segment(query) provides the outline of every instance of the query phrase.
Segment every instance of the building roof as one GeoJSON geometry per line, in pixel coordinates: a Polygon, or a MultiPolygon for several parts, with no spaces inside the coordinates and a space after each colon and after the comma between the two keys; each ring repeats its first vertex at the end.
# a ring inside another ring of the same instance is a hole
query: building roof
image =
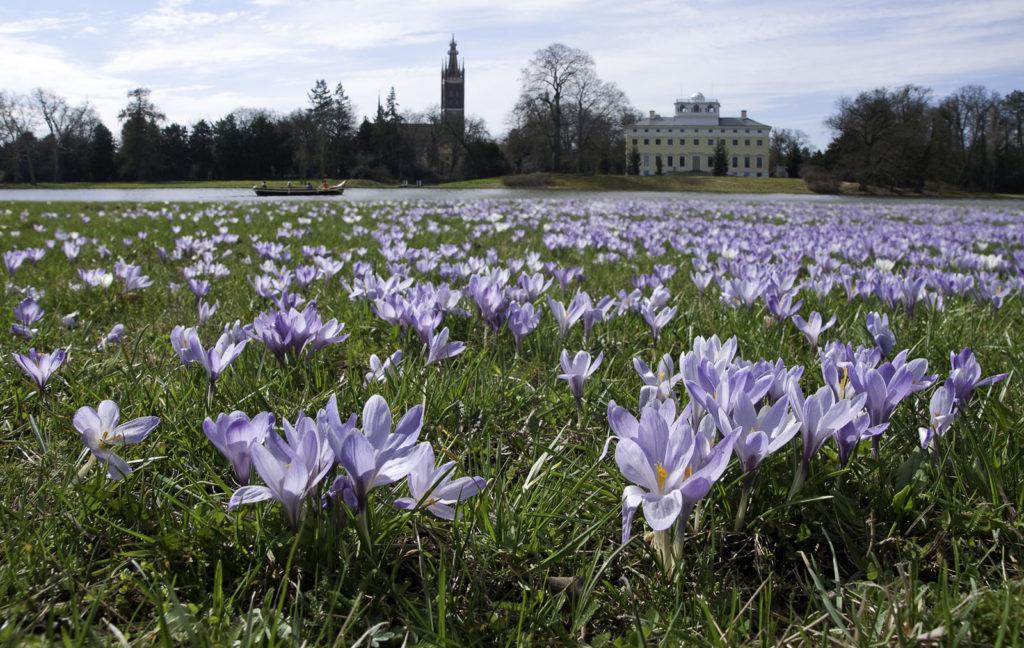
{"type": "Polygon", "coordinates": [[[723,127],[754,127],[771,128],[770,126],[749,118],[735,117],[719,117],[717,123],[705,121],[698,121],[692,120],[689,116],[685,117],[675,117],[677,116],[663,117],[659,117],[652,118],[646,118],[638,121],[632,126],[687,126],[699,128],[702,127],[712,127],[716,126],[723,127]]]}

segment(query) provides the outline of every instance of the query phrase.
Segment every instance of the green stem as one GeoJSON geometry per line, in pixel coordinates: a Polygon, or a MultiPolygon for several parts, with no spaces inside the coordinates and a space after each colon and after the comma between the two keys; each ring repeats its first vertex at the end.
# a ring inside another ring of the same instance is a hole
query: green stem
{"type": "Polygon", "coordinates": [[[740,501],[738,506],[737,513],[734,525],[734,531],[738,532],[742,531],[745,525],[745,520],[750,496],[752,489],[752,479],[745,478],[742,488],[740,501]]]}
{"type": "Polygon", "coordinates": [[[89,472],[93,467],[96,463],[96,456],[91,453],[87,461],[79,471],[77,475],[79,480],[85,480],[89,472]]]}

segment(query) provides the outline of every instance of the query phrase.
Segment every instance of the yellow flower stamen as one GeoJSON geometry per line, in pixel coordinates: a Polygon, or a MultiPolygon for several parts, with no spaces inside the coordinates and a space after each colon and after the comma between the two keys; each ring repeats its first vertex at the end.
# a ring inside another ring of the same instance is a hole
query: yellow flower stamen
{"type": "Polygon", "coordinates": [[[693,473],[693,471],[692,466],[687,466],[684,471],[684,478],[687,479],[691,477],[693,473]]]}
{"type": "Polygon", "coordinates": [[[668,473],[662,464],[658,463],[655,467],[657,484],[658,488],[658,493],[661,494],[662,493],[665,481],[667,479],[668,473]]]}
{"type": "Polygon", "coordinates": [[[839,395],[840,399],[845,398],[845,393],[847,386],[849,382],[848,371],[848,367],[843,367],[843,374],[839,382],[839,395]]]}

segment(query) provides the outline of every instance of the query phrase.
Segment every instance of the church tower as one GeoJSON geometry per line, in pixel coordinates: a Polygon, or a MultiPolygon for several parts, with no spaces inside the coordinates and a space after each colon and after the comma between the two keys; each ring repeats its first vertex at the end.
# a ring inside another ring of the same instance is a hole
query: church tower
{"type": "Polygon", "coordinates": [[[441,77],[441,117],[460,137],[464,132],[464,106],[465,76],[464,61],[460,67],[456,42],[453,35],[449,47],[447,63],[442,66],[441,77]]]}

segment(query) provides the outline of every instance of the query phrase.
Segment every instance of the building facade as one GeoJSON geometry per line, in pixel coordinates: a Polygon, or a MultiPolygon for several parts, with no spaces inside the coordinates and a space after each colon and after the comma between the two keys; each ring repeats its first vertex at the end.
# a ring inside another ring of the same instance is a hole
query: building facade
{"type": "Polygon", "coordinates": [[[696,93],[687,100],[679,99],[674,104],[675,111],[672,117],[664,117],[651,110],[649,116],[626,128],[626,155],[632,157],[634,150],[639,157],[639,175],[656,175],[660,166],[661,173],[709,173],[713,172],[715,149],[719,140],[724,140],[728,162],[728,175],[760,177],[769,175],[769,141],[771,127],[749,118],[743,109],[740,117],[721,117],[720,104],[716,99],[706,99],[702,93],[696,93]]]}

